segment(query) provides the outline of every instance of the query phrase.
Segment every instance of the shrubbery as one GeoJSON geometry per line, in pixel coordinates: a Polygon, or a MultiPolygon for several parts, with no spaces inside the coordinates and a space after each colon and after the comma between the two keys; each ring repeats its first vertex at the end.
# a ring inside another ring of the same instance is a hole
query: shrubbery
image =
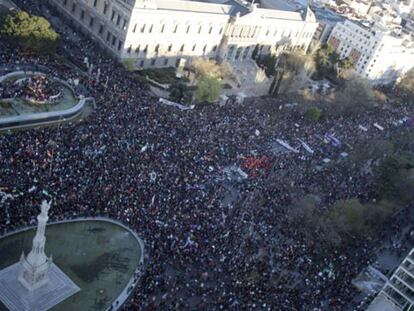
{"type": "Polygon", "coordinates": [[[317,122],[320,119],[322,112],[318,107],[312,107],[308,109],[307,109],[304,115],[305,118],[311,121],[317,122]]]}

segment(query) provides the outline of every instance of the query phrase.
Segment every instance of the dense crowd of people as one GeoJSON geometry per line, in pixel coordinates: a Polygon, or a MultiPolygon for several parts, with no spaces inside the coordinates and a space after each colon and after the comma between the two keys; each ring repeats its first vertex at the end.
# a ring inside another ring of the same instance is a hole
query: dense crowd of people
{"type": "MultiPolygon", "coordinates": [[[[82,62],[86,55],[95,68],[87,74],[64,66],[49,57],[33,56],[6,49],[1,50],[0,63],[4,65],[22,64],[47,66],[56,76],[65,79],[78,77],[82,86],[96,99],[97,107],[93,114],[81,123],[15,132],[0,136],[0,177],[0,233],[34,223],[40,201],[46,196],[53,199],[50,217],[57,220],[69,217],[105,215],[123,222],[138,232],[145,242],[146,266],[141,280],[124,310],[343,310],[355,294],[351,281],[371,259],[371,248],[365,240],[351,248],[333,247],[322,255],[315,241],[304,236],[292,223],[287,210],[294,200],[309,194],[318,195],[322,209],[339,199],[358,197],[362,201],[371,199],[371,184],[358,166],[344,166],[354,146],[366,144],[397,131],[408,131],[412,125],[413,108],[405,106],[381,106],[363,114],[346,118],[328,118],[320,123],[310,122],[292,111],[292,106],[281,99],[251,99],[242,104],[210,105],[184,111],[161,103],[151,94],[146,86],[137,81],[116,62],[98,51],[94,43],[65,28],[60,30],[63,39],[62,47],[71,57],[82,62]],[[235,180],[226,173],[229,166],[244,177],[235,180]],[[292,147],[291,152],[280,141],[292,147]]],[[[29,1],[19,1],[37,14],[37,6],[29,1]]]]}
{"type": "Polygon", "coordinates": [[[49,78],[48,75],[32,75],[34,76],[25,77],[18,79],[14,79],[8,80],[0,84],[0,98],[20,98],[39,103],[44,103],[52,101],[57,99],[61,94],[61,88],[59,83],[49,78]]]}

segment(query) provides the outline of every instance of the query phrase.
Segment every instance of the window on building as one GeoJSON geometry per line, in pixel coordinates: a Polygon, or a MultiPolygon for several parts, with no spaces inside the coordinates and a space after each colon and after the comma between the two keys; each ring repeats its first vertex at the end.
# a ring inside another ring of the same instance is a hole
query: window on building
{"type": "Polygon", "coordinates": [[[132,50],[132,45],[130,45],[127,50],[127,53],[130,54],[132,50]]]}
{"type": "Polygon", "coordinates": [[[119,41],[118,44],[118,50],[121,50],[123,43],[123,41],[119,41]]]}
{"type": "Polygon", "coordinates": [[[274,36],[276,36],[278,32],[277,29],[276,29],[274,33],[274,36]]]}
{"type": "Polygon", "coordinates": [[[121,18],[122,17],[118,14],[117,16],[116,25],[119,26],[121,18]]]}
{"type": "Polygon", "coordinates": [[[148,51],[148,45],[146,45],[143,51],[145,53],[149,52],[148,51]]]}
{"type": "Polygon", "coordinates": [[[141,27],[140,32],[143,33],[144,33],[146,25],[145,24],[141,27]]]}
{"type": "Polygon", "coordinates": [[[214,45],[212,49],[213,52],[216,52],[217,49],[217,45],[214,45]]]}
{"type": "Polygon", "coordinates": [[[246,59],[248,55],[250,48],[251,47],[247,47],[244,51],[243,55],[243,59],[246,59]]]}
{"type": "Polygon", "coordinates": [[[212,25],[209,29],[209,34],[211,34],[213,29],[212,25]]]}
{"type": "Polygon", "coordinates": [[[156,59],[155,58],[151,60],[151,66],[154,66],[156,62],[156,59]]]}
{"type": "Polygon", "coordinates": [[[134,34],[136,32],[137,24],[135,24],[132,31],[134,34]]]}
{"type": "Polygon", "coordinates": [[[227,58],[230,59],[231,59],[234,52],[235,47],[234,46],[230,46],[230,47],[227,54],[227,58]]]}
{"type": "Polygon", "coordinates": [[[153,27],[153,25],[151,25],[149,29],[149,33],[152,33],[153,27]]]}
{"type": "Polygon", "coordinates": [[[202,26],[200,26],[199,25],[198,34],[200,34],[202,30],[202,26]]]}
{"type": "Polygon", "coordinates": [[[203,50],[203,54],[205,54],[207,49],[207,45],[204,45],[203,50]]]}
{"type": "Polygon", "coordinates": [[[144,67],[145,62],[143,61],[145,60],[141,60],[140,63],[140,67],[144,67]]]}
{"type": "Polygon", "coordinates": [[[103,11],[104,16],[105,15],[107,14],[108,9],[108,5],[105,1],[103,11]]]}
{"type": "Polygon", "coordinates": [[[159,52],[159,45],[158,43],[155,47],[154,51],[157,53],[159,52]]]}
{"type": "Polygon", "coordinates": [[[188,34],[190,30],[190,25],[188,25],[187,28],[186,33],[188,34]]]}
{"type": "Polygon", "coordinates": [[[63,0],[63,6],[66,6],[67,4],[67,0],[63,0]]]}
{"type": "Polygon", "coordinates": [[[268,36],[270,32],[269,28],[266,33],[266,36],[268,36]]]}
{"type": "Polygon", "coordinates": [[[178,25],[175,25],[174,28],[173,33],[176,33],[178,29],[178,25]]]}
{"type": "Polygon", "coordinates": [[[180,64],[180,59],[177,59],[176,62],[175,67],[178,68],[180,64]]]}
{"type": "Polygon", "coordinates": [[[164,66],[167,66],[168,64],[168,58],[165,58],[164,61],[164,66]]]}
{"type": "Polygon", "coordinates": [[[135,49],[135,53],[138,54],[139,54],[140,50],[140,45],[138,45],[135,49]]]}
{"type": "Polygon", "coordinates": [[[80,15],[80,19],[83,20],[84,18],[85,12],[86,11],[82,10],[80,15]]]}
{"type": "Polygon", "coordinates": [[[96,7],[97,5],[97,1],[99,0],[94,0],[93,6],[96,7]]]}
{"type": "Polygon", "coordinates": [[[180,49],[180,52],[184,52],[185,45],[183,44],[180,49]]]}
{"type": "Polygon", "coordinates": [[[112,9],[111,20],[110,18],[111,22],[113,22],[116,14],[117,13],[113,10],[112,9]]]}
{"type": "Polygon", "coordinates": [[[196,44],[194,44],[192,48],[192,51],[195,51],[196,47],[196,44]]]}
{"type": "Polygon", "coordinates": [[[221,27],[219,33],[219,35],[221,35],[223,31],[223,27],[221,27]]]}
{"type": "Polygon", "coordinates": [[[72,5],[72,12],[73,14],[76,10],[76,5],[74,2],[72,5]]]}
{"type": "Polygon", "coordinates": [[[242,51],[242,48],[238,48],[236,51],[235,60],[239,60],[240,59],[240,55],[242,51]]]}
{"type": "Polygon", "coordinates": [[[129,21],[125,19],[124,18],[123,23],[122,29],[125,30],[126,30],[128,22],[129,21]]]}
{"type": "Polygon", "coordinates": [[[165,29],[165,24],[163,24],[161,28],[161,31],[159,32],[163,33],[165,29]]]}
{"type": "Polygon", "coordinates": [[[92,17],[90,17],[89,26],[89,27],[93,27],[94,22],[94,18],[92,17]]]}
{"type": "Polygon", "coordinates": [[[100,36],[103,32],[103,29],[104,27],[101,23],[99,27],[98,33],[100,36]]]}
{"type": "Polygon", "coordinates": [[[167,52],[171,52],[172,48],[172,44],[169,45],[167,50],[169,51],[167,52]]]}
{"type": "Polygon", "coordinates": [[[111,37],[111,33],[109,31],[107,32],[106,41],[108,41],[109,42],[111,37]]]}
{"type": "Polygon", "coordinates": [[[114,35],[112,38],[112,46],[114,46],[116,42],[116,38],[114,35]]]}

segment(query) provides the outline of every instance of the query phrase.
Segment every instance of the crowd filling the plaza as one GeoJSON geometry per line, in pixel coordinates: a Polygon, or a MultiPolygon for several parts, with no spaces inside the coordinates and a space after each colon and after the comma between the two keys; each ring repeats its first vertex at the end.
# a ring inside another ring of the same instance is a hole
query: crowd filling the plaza
{"type": "Polygon", "coordinates": [[[305,234],[288,210],[295,200],[310,194],[317,196],[320,211],[339,199],[358,198],[363,202],[371,200],[372,185],[358,168],[343,165],[353,146],[368,144],[375,139],[412,129],[414,107],[385,105],[348,118],[327,118],[322,122],[310,122],[292,111],[281,98],[251,99],[242,104],[210,105],[184,110],[163,104],[117,62],[101,52],[94,43],[80,36],[81,44],[75,43],[63,32],[63,46],[72,58],[82,62],[85,56],[95,65],[91,74],[82,74],[46,56],[34,56],[3,48],[0,53],[0,64],[45,65],[57,76],[65,80],[78,77],[89,93],[81,95],[96,97],[97,109],[84,122],[49,128],[32,129],[1,135],[0,168],[0,233],[34,224],[40,202],[45,197],[53,199],[53,207],[48,214],[55,220],[84,216],[104,215],[123,222],[138,232],[145,242],[146,253],[144,274],[123,310],[342,310],[357,293],[350,282],[373,257],[369,241],[354,241],[353,247],[332,245],[328,252],[321,252],[318,246],[326,232],[311,232],[305,234]]]}
{"type": "Polygon", "coordinates": [[[52,80],[49,76],[45,75],[34,75],[15,80],[7,81],[1,84],[0,85],[0,98],[20,98],[39,103],[46,103],[52,101],[60,96],[61,92],[60,84],[56,81],[52,80]]]}

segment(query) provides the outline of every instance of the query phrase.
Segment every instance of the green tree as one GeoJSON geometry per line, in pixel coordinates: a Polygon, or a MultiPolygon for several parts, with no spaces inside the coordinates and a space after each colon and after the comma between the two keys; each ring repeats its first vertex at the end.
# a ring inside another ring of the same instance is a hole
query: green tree
{"type": "Polygon", "coordinates": [[[133,71],[135,69],[134,60],[133,58],[127,58],[129,59],[125,59],[123,62],[124,65],[126,70],[131,71],[133,71]]]}
{"type": "Polygon", "coordinates": [[[368,80],[359,76],[355,74],[351,74],[347,79],[343,81],[342,85],[338,88],[335,94],[335,98],[334,102],[330,106],[329,112],[334,115],[351,115],[356,113],[360,113],[372,107],[375,96],[374,91],[368,80]]]}
{"type": "Polygon", "coordinates": [[[367,207],[359,202],[358,199],[351,199],[345,200],[337,201],[332,208],[329,213],[328,218],[332,221],[339,232],[353,235],[354,234],[362,234],[366,232],[368,228],[367,227],[364,213],[365,214],[367,207]]]}
{"type": "Polygon", "coordinates": [[[308,80],[308,77],[312,74],[315,69],[315,64],[313,58],[305,54],[301,51],[297,51],[290,53],[284,53],[280,55],[277,61],[276,75],[270,89],[269,93],[274,96],[279,94],[285,92],[293,90],[296,91],[302,87],[304,82],[308,80]]]}
{"type": "Polygon", "coordinates": [[[171,85],[170,85],[169,89],[168,89],[170,93],[169,94],[170,99],[176,102],[181,103],[187,103],[191,102],[192,97],[192,93],[191,91],[185,83],[181,81],[178,82],[171,85]]]}
{"type": "Polygon", "coordinates": [[[397,85],[397,91],[398,89],[400,95],[406,99],[410,101],[414,101],[414,68],[413,68],[406,73],[401,80],[397,85]]]}
{"type": "Polygon", "coordinates": [[[322,248],[334,246],[337,246],[341,241],[340,237],[333,224],[330,220],[323,217],[321,217],[321,212],[319,207],[321,202],[320,198],[315,195],[309,194],[301,198],[293,201],[291,205],[287,208],[286,213],[289,225],[294,227],[305,237],[307,241],[311,241],[316,245],[322,248]]]}
{"type": "Polygon", "coordinates": [[[305,118],[311,121],[315,122],[319,121],[319,120],[321,116],[322,111],[317,107],[312,107],[308,109],[307,110],[304,115],[305,118]]]}
{"type": "Polygon", "coordinates": [[[40,53],[53,53],[55,52],[59,42],[59,36],[51,27],[50,23],[45,19],[43,17],[30,15],[27,12],[21,11],[20,12],[12,13],[3,18],[0,25],[0,39],[12,44],[20,47],[25,50],[40,53]]]}
{"type": "Polygon", "coordinates": [[[277,57],[274,55],[269,54],[262,56],[258,61],[259,64],[265,67],[264,68],[264,69],[267,76],[271,76],[275,74],[275,66],[277,61],[277,57]]]}
{"type": "Polygon", "coordinates": [[[195,92],[195,95],[197,102],[214,102],[218,99],[220,92],[222,88],[222,84],[221,80],[218,79],[213,77],[200,77],[198,80],[197,84],[197,88],[195,92]]]}
{"type": "Polygon", "coordinates": [[[195,72],[197,77],[207,77],[222,78],[225,76],[231,76],[231,71],[227,64],[228,63],[224,63],[218,64],[216,61],[199,57],[200,58],[195,58],[192,60],[191,67],[195,72]]]}
{"type": "Polygon", "coordinates": [[[259,45],[257,44],[254,49],[252,53],[251,58],[255,60],[257,58],[259,50],[259,45]]]}
{"type": "MultiPolygon", "coordinates": [[[[318,51],[314,54],[314,58],[316,65],[316,74],[317,78],[321,78],[327,75],[336,75],[335,65],[339,65],[340,61],[340,55],[330,46],[324,43],[318,51]]],[[[349,64],[348,60],[344,61],[344,66],[348,66],[349,64]]]]}
{"type": "Polygon", "coordinates": [[[353,68],[354,68],[354,63],[352,59],[353,58],[347,57],[343,59],[341,59],[338,63],[338,65],[341,70],[349,70],[353,68]]]}
{"type": "Polygon", "coordinates": [[[411,153],[405,153],[401,154],[396,154],[389,156],[382,161],[375,172],[376,180],[376,186],[378,194],[381,198],[398,201],[402,203],[408,203],[414,200],[414,193],[412,190],[414,186],[414,155],[411,153]]]}

